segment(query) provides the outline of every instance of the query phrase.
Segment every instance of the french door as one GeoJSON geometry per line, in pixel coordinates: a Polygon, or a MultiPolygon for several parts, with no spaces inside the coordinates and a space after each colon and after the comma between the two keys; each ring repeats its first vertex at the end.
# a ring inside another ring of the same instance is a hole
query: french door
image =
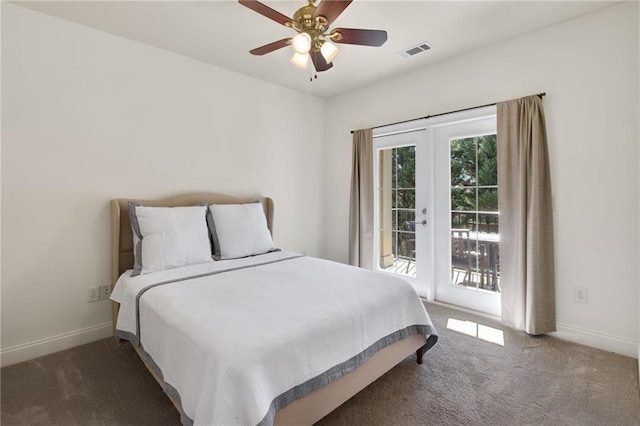
{"type": "Polygon", "coordinates": [[[433,235],[433,223],[428,219],[430,213],[428,184],[432,179],[429,169],[422,166],[424,156],[429,147],[424,129],[374,138],[375,150],[374,185],[376,189],[374,200],[374,222],[377,227],[374,238],[375,265],[382,271],[402,275],[410,280],[421,295],[428,298],[434,277],[428,271],[433,270],[433,239],[427,236],[433,235]]]}
{"type": "Polygon", "coordinates": [[[496,138],[495,110],[491,110],[478,117],[465,117],[454,120],[432,120],[420,123],[420,127],[391,133],[374,135],[374,221],[376,228],[374,235],[374,263],[378,270],[402,276],[412,283],[419,294],[429,299],[457,305],[496,316],[500,316],[499,218],[497,201],[496,138]]]}

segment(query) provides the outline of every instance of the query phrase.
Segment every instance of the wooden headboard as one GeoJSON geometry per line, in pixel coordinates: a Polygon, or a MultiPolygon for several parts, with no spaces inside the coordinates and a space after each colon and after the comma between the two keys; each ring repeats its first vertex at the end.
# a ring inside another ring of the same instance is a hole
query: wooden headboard
{"type": "MultiPolygon", "coordinates": [[[[112,235],[112,289],[122,272],[133,268],[133,234],[129,217],[128,206],[128,201],[137,201],[146,206],[157,207],[176,207],[197,205],[201,203],[214,204],[241,204],[254,202],[258,199],[262,202],[269,230],[273,235],[273,217],[274,207],[272,199],[267,197],[239,198],[224,194],[206,193],[189,193],[163,199],[153,200],[125,199],[115,199],[111,201],[112,235]]],[[[119,305],[114,302],[113,313],[114,329],[119,305]]]]}

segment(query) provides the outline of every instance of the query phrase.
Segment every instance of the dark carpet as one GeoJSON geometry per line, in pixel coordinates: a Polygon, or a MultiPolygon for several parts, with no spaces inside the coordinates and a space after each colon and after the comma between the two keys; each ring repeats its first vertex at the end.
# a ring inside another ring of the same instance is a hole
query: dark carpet
{"type": "MultiPolygon", "coordinates": [[[[407,359],[322,420],[319,425],[629,425],[640,425],[640,399],[638,385],[637,360],[548,337],[532,337],[483,318],[435,305],[427,306],[440,335],[439,343],[428,352],[422,365],[416,365],[414,356],[407,359]],[[446,329],[448,318],[471,321],[504,331],[504,346],[446,329]]],[[[1,425],[180,425],[178,413],[127,342],[118,343],[109,338],[61,352],[0,369],[1,403],[1,425]]]]}

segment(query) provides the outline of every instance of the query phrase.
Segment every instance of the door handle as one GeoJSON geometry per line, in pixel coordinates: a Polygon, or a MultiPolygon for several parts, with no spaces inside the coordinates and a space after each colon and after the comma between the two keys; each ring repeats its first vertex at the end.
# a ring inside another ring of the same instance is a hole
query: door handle
{"type": "Polygon", "coordinates": [[[425,219],[424,219],[420,222],[418,223],[421,225],[425,225],[427,224],[427,220],[425,219]]]}

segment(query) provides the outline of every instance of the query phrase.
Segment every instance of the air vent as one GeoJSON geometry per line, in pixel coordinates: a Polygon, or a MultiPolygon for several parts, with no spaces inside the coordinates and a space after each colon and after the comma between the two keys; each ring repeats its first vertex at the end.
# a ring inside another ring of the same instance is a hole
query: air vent
{"type": "Polygon", "coordinates": [[[404,59],[411,57],[431,49],[432,47],[429,43],[425,42],[424,42],[417,45],[396,53],[398,56],[404,59]]]}

